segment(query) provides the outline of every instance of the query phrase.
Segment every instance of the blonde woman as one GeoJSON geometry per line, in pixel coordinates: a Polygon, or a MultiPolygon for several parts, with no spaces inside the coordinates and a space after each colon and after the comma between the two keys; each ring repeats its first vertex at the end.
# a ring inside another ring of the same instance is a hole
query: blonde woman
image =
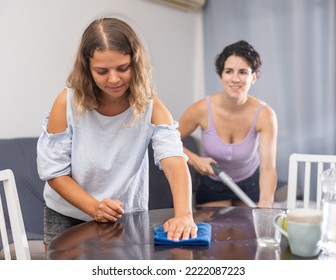
{"type": "Polygon", "coordinates": [[[197,229],[192,216],[191,197],[191,180],[177,125],[169,112],[156,95],[152,85],[150,68],[142,45],[137,36],[129,25],[123,21],[115,18],[106,18],[93,21],[83,33],[75,62],[67,82],[67,86],[57,97],[48,116],[43,125],[43,131],[39,139],[37,148],[38,154],[37,161],[40,178],[46,181],[44,192],[45,201],[44,240],[46,247],[59,232],[82,221],[95,220],[99,222],[114,222],[127,212],[148,210],[148,184],[149,180],[147,148],[151,140],[154,150],[155,163],[163,169],[171,187],[173,197],[175,216],[164,223],[164,229],[168,231],[168,238],[175,240],[196,237],[197,229]]]}

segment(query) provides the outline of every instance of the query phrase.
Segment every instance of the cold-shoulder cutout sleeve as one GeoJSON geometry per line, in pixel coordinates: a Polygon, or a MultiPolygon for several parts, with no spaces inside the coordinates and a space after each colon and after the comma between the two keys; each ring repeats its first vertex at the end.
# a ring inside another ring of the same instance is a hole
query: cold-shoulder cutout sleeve
{"type": "Polygon", "coordinates": [[[175,120],[173,125],[160,125],[154,126],[154,133],[152,137],[152,145],[154,152],[154,161],[157,166],[162,169],[160,162],[161,159],[169,157],[183,157],[187,162],[188,158],[183,152],[183,145],[181,139],[180,133],[177,129],[179,124],[175,120]]]}
{"type": "Polygon", "coordinates": [[[42,180],[47,180],[52,179],[57,177],[71,174],[71,154],[72,134],[70,126],[64,132],[55,134],[51,134],[47,131],[49,116],[44,120],[42,127],[43,130],[41,134],[37,143],[37,165],[39,176],[42,180]]]}

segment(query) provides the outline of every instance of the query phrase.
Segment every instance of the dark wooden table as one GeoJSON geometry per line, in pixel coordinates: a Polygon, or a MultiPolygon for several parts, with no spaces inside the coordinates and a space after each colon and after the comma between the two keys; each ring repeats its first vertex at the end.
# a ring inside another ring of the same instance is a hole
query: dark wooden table
{"type": "Polygon", "coordinates": [[[192,260],[196,259],[215,260],[288,259],[301,259],[291,254],[287,241],[283,236],[279,248],[271,249],[258,247],[254,230],[252,215],[252,208],[246,207],[205,208],[197,208],[194,213],[195,222],[201,221],[210,223],[212,228],[212,239],[209,247],[166,247],[153,245],[153,228],[160,225],[174,214],[172,209],[162,209],[126,214],[117,223],[99,223],[92,221],[75,226],[66,230],[51,242],[48,253],[48,259],[64,260],[68,259],[85,260],[106,260],[111,259],[128,260],[192,260]]]}

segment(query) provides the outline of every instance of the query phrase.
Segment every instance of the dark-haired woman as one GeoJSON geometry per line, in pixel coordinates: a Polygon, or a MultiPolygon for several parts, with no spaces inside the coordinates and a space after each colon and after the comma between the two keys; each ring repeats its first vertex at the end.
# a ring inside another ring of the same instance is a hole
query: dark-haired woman
{"type": "Polygon", "coordinates": [[[226,47],[216,58],[216,71],[220,78],[223,88],[222,92],[213,94],[195,103],[188,108],[179,121],[182,140],[194,132],[197,128],[201,128],[201,146],[202,154],[198,155],[184,148],[184,152],[189,156],[189,164],[201,175],[196,195],[196,204],[202,206],[218,206],[243,205],[242,201],[216,176],[210,164],[215,161],[259,207],[272,207],[277,179],[276,164],[277,121],[275,111],[262,101],[249,95],[250,88],[256,82],[260,72],[261,60],[257,51],[247,41],[239,41],[226,47]]]}

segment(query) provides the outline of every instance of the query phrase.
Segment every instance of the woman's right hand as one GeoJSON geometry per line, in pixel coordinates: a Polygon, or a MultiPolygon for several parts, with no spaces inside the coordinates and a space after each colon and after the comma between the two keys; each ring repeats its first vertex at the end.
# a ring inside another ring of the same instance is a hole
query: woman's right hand
{"type": "Polygon", "coordinates": [[[215,160],[211,159],[213,158],[206,157],[208,158],[204,157],[195,156],[193,159],[193,161],[192,165],[197,172],[202,175],[207,175],[216,176],[216,175],[211,165],[211,163],[215,163],[215,160]]]}
{"type": "Polygon", "coordinates": [[[93,216],[94,220],[98,222],[114,222],[118,220],[124,213],[123,207],[123,203],[118,200],[114,199],[115,200],[105,198],[100,202],[98,204],[96,208],[95,214],[93,216]]]}

